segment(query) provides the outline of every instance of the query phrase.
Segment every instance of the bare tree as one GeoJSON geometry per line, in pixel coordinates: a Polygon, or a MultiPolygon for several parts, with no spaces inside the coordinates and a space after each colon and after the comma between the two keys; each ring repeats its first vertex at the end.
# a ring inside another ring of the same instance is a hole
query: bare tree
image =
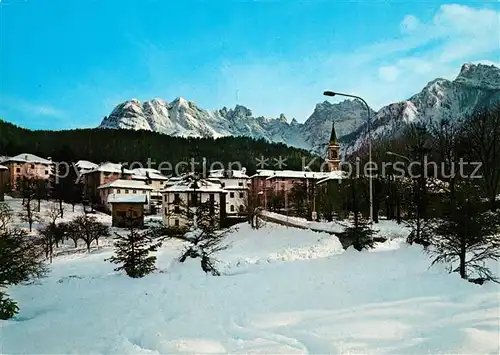
{"type": "Polygon", "coordinates": [[[471,153],[469,158],[481,163],[482,183],[482,187],[489,201],[491,210],[496,211],[496,197],[500,190],[500,104],[492,109],[479,111],[464,120],[464,132],[468,141],[468,147],[471,153]]]}
{"type": "Polygon", "coordinates": [[[109,236],[109,228],[100,222],[99,223],[95,217],[86,215],[82,215],[77,217],[72,221],[68,224],[70,238],[75,242],[75,246],[76,248],[78,238],[84,241],[87,247],[87,250],[90,251],[91,245],[95,240],[97,244],[99,239],[100,238],[109,236]]]}
{"type": "Polygon", "coordinates": [[[47,216],[49,220],[49,224],[51,224],[55,225],[57,219],[62,217],[62,212],[63,214],[64,209],[61,210],[59,205],[55,203],[52,203],[49,207],[46,213],[46,217],[47,216]]]}

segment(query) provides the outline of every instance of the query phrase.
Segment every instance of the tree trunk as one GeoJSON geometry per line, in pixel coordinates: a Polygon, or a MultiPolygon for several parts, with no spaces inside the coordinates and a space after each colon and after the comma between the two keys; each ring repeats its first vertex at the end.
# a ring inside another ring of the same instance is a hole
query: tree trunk
{"type": "Polygon", "coordinates": [[[494,192],[492,196],[490,196],[490,210],[493,212],[495,212],[497,208],[496,200],[496,196],[494,192]]]}
{"type": "Polygon", "coordinates": [[[63,218],[63,210],[62,199],[59,199],[59,206],[61,218],[63,218]]]}
{"type": "Polygon", "coordinates": [[[460,253],[459,257],[460,261],[460,265],[459,269],[461,278],[463,279],[467,279],[466,266],[466,252],[465,243],[463,240],[461,243],[460,249],[460,253]]]}

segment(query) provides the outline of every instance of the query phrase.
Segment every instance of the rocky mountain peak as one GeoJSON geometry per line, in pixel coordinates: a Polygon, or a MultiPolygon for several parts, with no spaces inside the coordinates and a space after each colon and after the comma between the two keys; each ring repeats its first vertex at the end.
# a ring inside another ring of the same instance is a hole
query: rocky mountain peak
{"type": "Polygon", "coordinates": [[[479,87],[484,87],[492,89],[500,89],[500,69],[492,65],[465,63],[461,68],[460,72],[454,82],[465,84],[470,86],[479,87]]]}
{"type": "Polygon", "coordinates": [[[282,123],[288,123],[286,118],[284,114],[282,113],[281,113],[278,120],[282,123]]]}

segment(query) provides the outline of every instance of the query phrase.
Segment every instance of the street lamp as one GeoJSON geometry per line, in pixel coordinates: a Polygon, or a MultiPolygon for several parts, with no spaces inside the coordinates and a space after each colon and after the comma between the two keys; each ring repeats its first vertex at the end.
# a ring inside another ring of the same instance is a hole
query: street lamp
{"type": "MultiPolygon", "coordinates": [[[[368,144],[369,148],[369,160],[370,168],[371,170],[372,164],[372,139],[371,114],[370,109],[368,105],[364,99],[358,96],[342,93],[330,91],[324,91],[323,95],[332,97],[336,96],[340,96],[354,98],[362,101],[367,111],[368,117],[368,126],[369,140],[368,144]]],[[[370,170],[369,183],[369,198],[370,220],[370,224],[373,225],[373,177],[370,170]]]]}

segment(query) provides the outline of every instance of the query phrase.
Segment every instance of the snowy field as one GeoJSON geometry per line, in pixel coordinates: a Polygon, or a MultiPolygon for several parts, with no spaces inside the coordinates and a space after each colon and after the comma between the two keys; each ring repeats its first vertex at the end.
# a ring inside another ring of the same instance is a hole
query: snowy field
{"type": "Polygon", "coordinates": [[[350,353],[391,354],[499,354],[499,286],[491,283],[480,286],[461,280],[457,274],[448,274],[442,266],[429,268],[430,261],[418,246],[409,246],[404,243],[405,232],[398,226],[388,223],[380,227],[383,235],[391,235],[392,239],[367,252],[342,249],[337,238],[328,234],[295,229],[266,223],[260,230],[252,231],[247,224],[241,224],[229,237],[230,248],[219,254],[219,267],[224,276],[214,277],[203,273],[195,259],[180,265],[176,260],[183,246],[177,242],[167,242],[158,253],[158,272],[141,279],[132,279],[113,271],[114,265],[104,261],[113,252],[108,246],[89,253],[78,253],[56,257],[48,277],[31,285],[11,287],[8,292],[20,305],[20,314],[12,320],[1,322],[0,348],[2,353],[47,354],[93,353],[100,354],[252,353],[269,354],[335,354],[350,353]]]}

